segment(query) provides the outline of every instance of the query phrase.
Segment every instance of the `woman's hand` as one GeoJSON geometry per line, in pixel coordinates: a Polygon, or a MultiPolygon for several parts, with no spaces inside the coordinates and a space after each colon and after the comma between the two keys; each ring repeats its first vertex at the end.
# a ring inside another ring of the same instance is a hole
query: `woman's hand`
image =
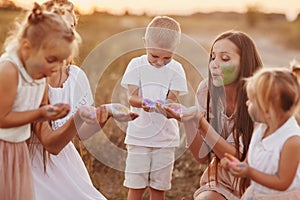
{"type": "Polygon", "coordinates": [[[165,115],[168,118],[173,118],[179,121],[183,122],[185,121],[196,120],[200,121],[200,120],[204,115],[198,111],[198,110],[196,106],[194,106],[187,108],[184,106],[178,103],[173,103],[161,104],[157,103],[156,105],[157,111],[158,112],[165,115]]]}

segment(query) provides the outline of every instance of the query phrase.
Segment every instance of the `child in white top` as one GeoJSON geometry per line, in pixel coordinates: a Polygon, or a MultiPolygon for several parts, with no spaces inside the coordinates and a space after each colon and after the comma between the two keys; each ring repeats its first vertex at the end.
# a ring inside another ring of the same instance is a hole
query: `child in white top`
{"type": "MultiPolygon", "coordinates": [[[[71,141],[66,144],[59,152],[57,155],[51,155],[48,151],[44,151],[42,143],[37,140],[33,134],[30,145],[30,149],[35,192],[35,200],[50,200],[54,199],[59,200],[71,199],[78,200],[86,199],[95,200],[101,200],[106,199],[93,185],[87,170],[77,150],[71,141]]],[[[78,67],[74,65],[66,65],[67,63],[60,68],[60,70],[49,78],[48,94],[50,104],[62,102],[68,103],[70,106],[70,112],[66,117],[53,121],[51,121],[52,129],[56,130],[63,126],[77,111],[82,105],[93,105],[93,99],[88,80],[84,72],[78,67]]],[[[51,1],[46,2],[42,5],[46,10],[60,14],[65,20],[70,27],[74,27],[76,24],[74,9],[72,2],[66,1],[51,1]]]]}
{"type": "Polygon", "coordinates": [[[156,112],[152,112],[154,108],[148,103],[152,102],[177,101],[178,96],[188,91],[185,74],[181,64],[173,59],[174,52],[179,44],[181,31],[180,26],[174,19],[164,16],[162,17],[158,16],[153,19],[147,27],[144,40],[147,54],[133,59],[129,63],[122,80],[121,84],[129,90],[129,102],[133,111],[140,115],[137,119],[128,123],[127,134],[125,140],[128,152],[126,163],[124,186],[129,187],[128,199],[141,199],[146,188],[149,187],[151,199],[164,199],[164,191],[170,189],[174,158],[175,147],[179,146],[179,129],[176,120],[167,118],[161,114],[156,112]]]}
{"type": "MultiPolygon", "coordinates": [[[[54,104],[60,102],[70,103],[70,113],[65,117],[61,119],[51,121],[51,128],[47,122],[43,122],[44,130],[36,130],[37,135],[59,135],[60,140],[56,142],[53,149],[48,147],[43,139],[38,140],[34,134],[29,145],[32,164],[32,171],[34,180],[35,196],[35,200],[50,200],[54,199],[59,200],[71,199],[78,200],[86,199],[93,200],[101,200],[106,199],[93,185],[87,170],[77,150],[74,145],[70,140],[78,133],[82,140],[88,137],[100,129],[99,123],[94,123],[92,125],[76,123],[76,130],[69,126],[70,122],[73,122],[74,117],[83,110],[87,115],[85,116],[91,116],[94,109],[90,107],[94,102],[89,83],[85,73],[78,67],[69,63],[62,65],[60,70],[49,78],[49,90],[48,95],[50,104],[54,104]],[[88,108],[86,110],[81,108],[88,108]]],[[[59,14],[63,17],[70,28],[74,28],[78,22],[74,12],[74,8],[72,3],[66,0],[50,0],[41,5],[47,10],[59,14]]],[[[109,108],[105,109],[106,105],[98,109],[103,116],[99,116],[100,125],[104,124],[112,113],[109,108]]],[[[80,35],[76,35],[79,37],[77,41],[80,42],[80,35]]],[[[89,124],[94,120],[88,119],[89,124]]],[[[41,126],[39,122],[35,127],[41,126]]],[[[72,55],[69,60],[71,60],[75,55],[72,55]]]]}
{"type": "Polygon", "coordinates": [[[225,167],[227,167],[232,174],[236,176],[249,177],[251,180],[251,185],[246,191],[242,198],[243,199],[300,199],[300,129],[293,115],[300,98],[300,87],[296,77],[291,70],[279,68],[273,69],[264,69],[259,71],[252,77],[247,80],[247,88],[248,102],[247,100],[248,111],[253,121],[258,123],[255,129],[251,140],[247,157],[245,161],[241,162],[230,154],[226,154],[226,158],[222,161],[225,167]]]}
{"type": "Polygon", "coordinates": [[[65,116],[69,111],[69,106],[65,104],[60,104],[60,106],[46,106],[40,107],[44,97],[46,85],[46,77],[57,71],[62,63],[70,56],[74,39],[75,39],[73,31],[65,24],[61,16],[47,12],[43,12],[40,5],[36,4],[24,22],[19,26],[16,33],[11,36],[7,41],[6,52],[0,57],[0,92],[1,96],[6,98],[0,98],[0,149],[1,153],[0,160],[0,199],[34,199],[32,177],[28,149],[25,141],[30,137],[30,123],[39,120],[55,120],[65,116]]]}

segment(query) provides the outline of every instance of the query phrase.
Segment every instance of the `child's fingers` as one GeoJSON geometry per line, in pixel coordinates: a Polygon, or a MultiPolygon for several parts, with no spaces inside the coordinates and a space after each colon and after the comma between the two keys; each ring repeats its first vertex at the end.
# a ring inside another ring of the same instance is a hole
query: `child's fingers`
{"type": "Polygon", "coordinates": [[[165,107],[165,110],[167,114],[168,119],[169,118],[173,118],[179,121],[181,121],[180,113],[175,112],[172,108],[168,107],[165,107]]]}
{"type": "Polygon", "coordinates": [[[232,155],[227,153],[225,153],[224,156],[231,162],[238,161],[239,163],[239,160],[232,155]]]}
{"type": "Polygon", "coordinates": [[[46,113],[45,117],[51,120],[54,120],[65,117],[69,112],[70,110],[70,106],[68,104],[60,103],[58,104],[53,105],[49,105],[45,106],[46,112],[46,113]]]}
{"type": "Polygon", "coordinates": [[[155,108],[155,112],[159,113],[165,116],[167,115],[166,111],[161,103],[156,103],[155,108]]]}
{"type": "Polygon", "coordinates": [[[136,113],[129,112],[131,113],[129,113],[131,120],[137,119],[136,118],[140,116],[136,113]]]}
{"type": "Polygon", "coordinates": [[[106,122],[108,120],[109,116],[108,110],[107,110],[105,106],[101,106],[99,107],[98,107],[96,111],[97,115],[97,119],[100,124],[102,124],[106,122]]]}

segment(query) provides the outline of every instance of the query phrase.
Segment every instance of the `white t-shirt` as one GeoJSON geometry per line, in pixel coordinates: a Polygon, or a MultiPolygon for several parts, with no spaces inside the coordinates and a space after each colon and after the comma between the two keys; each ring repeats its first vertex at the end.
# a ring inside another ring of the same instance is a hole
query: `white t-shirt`
{"type": "MultiPolygon", "coordinates": [[[[7,52],[2,55],[0,59],[0,62],[8,61],[15,64],[17,67],[19,72],[18,79],[17,93],[12,107],[12,111],[16,112],[20,112],[37,109],[39,108],[43,97],[46,86],[46,79],[44,78],[38,80],[32,79],[30,75],[27,72],[19,58],[16,52],[13,51],[8,53],[7,52]]],[[[0,128],[0,139],[11,142],[22,142],[26,140],[30,137],[31,128],[30,127],[30,123],[24,125],[16,127],[8,128],[0,128]]],[[[0,98],[5,98],[4,96],[0,98]]]]}
{"type": "MultiPolygon", "coordinates": [[[[173,59],[171,62],[164,66],[159,68],[153,66],[148,62],[147,55],[145,55],[132,59],[129,63],[121,82],[122,86],[126,87],[129,85],[134,85],[139,87],[139,96],[149,99],[153,101],[160,100],[166,100],[169,90],[179,91],[179,95],[185,94],[187,91],[187,86],[185,73],[181,64],[173,59]]],[[[128,123],[127,134],[125,140],[126,144],[151,147],[175,147],[179,145],[179,130],[177,121],[174,119],[168,119],[161,114],[153,112],[146,112],[141,108],[132,107],[131,110],[139,114],[139,117],[128,123]]]]}
{"type": "MultiPolygon", "coordinates": [[[[265,124],[259,124],[253,133],[250,144],[248,152],[248,162],[250,166],[262,172],[269,174],[276,174],[278,171],[280,155],[283,147],[287,139],[293,136],[300,136],[300,129],[295,118],[296,117],[291,117],[278,129],[272,134],[262,139],[262,138],[267,127],[265,124]]],[[[254,181],[251,181],[254,191],[260,194],[273,194],[281,192],[263,186],[259,184],[254,181]]],[[[289,188],[285,191],[288,191],[300,188],[300,165],[298,165],[297,171],[293,181],[289,188]]]]}

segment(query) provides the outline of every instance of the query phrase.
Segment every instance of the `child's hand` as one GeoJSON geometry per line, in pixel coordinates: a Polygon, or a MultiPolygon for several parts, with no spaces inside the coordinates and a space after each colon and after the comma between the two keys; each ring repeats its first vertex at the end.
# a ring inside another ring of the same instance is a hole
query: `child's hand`
{"type": "Polygon", "coordinates": [[[95,107],[91,106],[81,106],[78,110],[80,118],[85,122],[89,124],[94,124],[98,122],[97,119],[98,111],[97,113],[95,107]]]}
{"type": "Polygon", "coordinates": [[[99,123],[102,128],[104,125],[110,117],[108,110],[105,105],[101,105],[99,108],[98,106],[96,111],[98,123],[99,123]]]}
{"type": "Polygon", "coordinates": [[[142,103],[142,107],[145,112],[153,112],[155,109],[155,102],[154,102],[147,98],[143,99],[142,103]]]}
{"type": "Polygon", "coordinates": [[[108,111],[109,115],[110,116],[111,116],[118,121],[123,122],[131,121],[135,119],[139,116],[137,113],[130,112],[128,108],[125,106],[119,103],[112,103],[110,104],[106,104],[104,105],[108,111]]]}
{"type": "Polygon", "coordinates": [[[59,104],[51,105],[46,105],[39,108],[42,110],[42,114],[43,120],[56,120],[64,117],[70,112],[70,108],[69,104],[61,103],[57,103],[59,104]]]}
{"type": "Polygon", "coordinates": [[[231,155],[227,153],[225,153],[225,157],[221,160],[223,160],[223,165],[227,165],[226,166],[225,168],[229,170],[229,172],[233,174],[235,176],[243,177],[247,177],[248,173],[249,167],[245,162],[240,162],[238,159],[231,155]]]}

